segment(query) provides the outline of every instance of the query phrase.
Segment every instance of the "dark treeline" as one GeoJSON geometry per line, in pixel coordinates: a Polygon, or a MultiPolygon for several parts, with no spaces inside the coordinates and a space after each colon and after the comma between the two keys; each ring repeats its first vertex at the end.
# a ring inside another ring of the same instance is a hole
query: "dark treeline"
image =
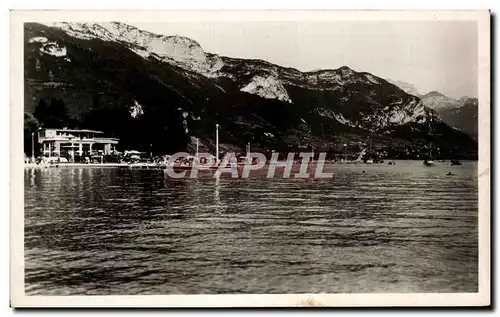
{"type": "Polygon", "coordinates": [[[38,129],[45,128],[61,128],[65,127],[72,128],[76,128],[78,124],[77,120],[70,118],[66,107],[63,100],[54,98],[49,101],[49,103],[42,99],[38,104],[33,114],[26,112],[24,114],[24,150],[25,154],[30,155],[32,154],[32,133],[35,133],[35,155],[39,155],[39,148],[37,144],[36,133],[38,129]]]}
{"type": "MultiPolygon", "coordinates": [[[[33,114],[26,112],[24,116],[24,154],[31,156],[32,150],[32,133],[44,128],[93,129],[103,131],[107,137],[115,137],[120,138],[119,149],[132,149],[162,154],[185,150],[188,140],[183,127],[181,115],[167,107],[150,109],[137,118],[132,118],[129,112],[130,106],[127,100],[105,98],[95,94],[92,107],[78,118],[72,118],[68,113],[67,107],[62,99],[40,100],[33,114]]],[[[35,132],[35,155],[39,156],[39,148],[35,132]]]]}

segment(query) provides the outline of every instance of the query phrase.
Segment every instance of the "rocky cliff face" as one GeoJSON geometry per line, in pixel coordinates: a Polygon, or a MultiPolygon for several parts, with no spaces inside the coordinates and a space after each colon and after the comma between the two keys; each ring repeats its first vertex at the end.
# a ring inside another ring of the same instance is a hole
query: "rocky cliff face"
{"type": "Polygon", "coordinates": [[[103,23],[78,23],[56,22],[47,25],[63,30],[70,36],[81,39],[99,39],[105,41],[120,43],[132,51],[144,58],[153,57],[161,60],[163,59],[191,69],[195,69],[201,72],[208,71],[210,67],[204,51],[196,41],[182,36],[167,36],[154,34],[149,32],[140,30],[130,25],[117,22],[103,23]]]}
{"type": "Polygon", "coordinates": [[[405,82],[397,80],[387,79],[387,81],[403,90],[404,91],[409,94],[419,97],[421,96],[421,94],[415,85],[405,82]]]}
{"type": "MultiPolygon", "coordinates": [[[[420,96],[423,105],[436,111],[441,119],[447,124],[467,134],[477,141],[478,133],[478,99],[465,96],[459,99],[452,98],[436,91],[432,91],[424,95],[420,96]]],[[[393,83],[408,92],[409,87],[415,87],[409,84],[398,81],[390,81],[393,83]]]]}
{"type": "Polygon", "coordinates": [[[372,144],[390,151],[400,147],[406,154],[411,147],[415,156],[427,145],[426,130],[429,124],[437,125],[433,131],[440,130],[440,137],[434,141],[443,144],[442,148],[445,153],[475,153],[476,144],[466,136],[442,123],[435,111],[426,106],[419,98],[372,74],[354,70],[346,66],[336,69],[304,72],[258,60],[248,60],[221,56],[205,52],[196,41],[180,36],[169,36],[153,34],[122,23],[83,23],[25,24],[25,110],[32,113],[40,100],[57,97],[63,99],[71,116],[80,125],[103,130],[122,138],[122,146],[141,148],[152,144],[155,151],[170,151],[186,147],[192,136],[199,136],[207,144],[213,144],[213,127],[217,121],[221,127],[221,142],[237,148],[250,141],[262,148],[319,147],[336,150],[340,143],[360,147],[370,138],[372,144]],[[61,84],[58,89],[44,84],[50,81],[61,84]]]}
{"type": "Polygon", "coordinates": [[[437,111],[441,109],[454,108],[459,107],[458,100],[447,96],[439,92],[435,91],[432,91],[422,96],[421,97],[422,102],[428,107],[437,111]]]}
{"type": "Polygon", "coordinates": [[[478,99],[476,98],[463,97],[459,99],[456,106],[442,109],[441,108],[438,112],[443,121],[451,126],[461,130],[476,140],[478,139],[478,99]]]}

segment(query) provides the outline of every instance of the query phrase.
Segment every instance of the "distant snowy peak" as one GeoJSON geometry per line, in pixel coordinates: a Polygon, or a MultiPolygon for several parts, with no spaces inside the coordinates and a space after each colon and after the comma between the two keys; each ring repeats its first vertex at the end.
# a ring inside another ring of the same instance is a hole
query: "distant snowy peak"
{"type": "Polygon", "coordinates": [[[435,110],[447,109],[460,107],[459,101],[453,98],[446,96],[438,91],[432,91],[420,97],[425,106],[435,110]]]}
{"type": "Polygon", "coordinates": [[[241,91],[257,95],[264,98],[271,99],[276,99],[290,103],[292,102],[286,90],[281,83],[277,78],[271,75],[266,76],[256,75],[252,79],[247,85],[240,89],[241,91]]]}
{"type": "Polygon", "coordinates": [[[202,73],[208,73],[213,72],[213,68],[221,68],[220,61],[208,60],[206,54],[197,42],[189,38],[182,36],[168,36],[155,34],[147,31],[140,30],[133,26],[118,22],[92,23],[55,22],[46,25],[64,30],[70,36],[82,39],[100,39],[106,41],[126,44],[129,49],[144,58],[154,57],[161,59],[166,62],[172,62],[177,64],[182,67],[202,73]]]}
{"type": "Polygon", "coordinates": [[[410,94],[414,96],[419,96],[421,95],[419,91],[416,87],[415,85],[405,82],[397,80],[387,79],[386,79],[388,82],[396,86],[408,94],[410,94]]]}
{"type": "Polygon", "coordinates": [[[431,91],[426,94],[422,96],[425,97],[433,97],[446,98],[447,96],[442,93],[441,93],[437,91],[431,91]]]}
{"type": "Polygon", "coordinates": [[[472,106],[478,107],[478,98],[473,98],[466,96],[464,96],[460,98],[458,102],[459,102],[461,106],[469,105],[472,106]]]}

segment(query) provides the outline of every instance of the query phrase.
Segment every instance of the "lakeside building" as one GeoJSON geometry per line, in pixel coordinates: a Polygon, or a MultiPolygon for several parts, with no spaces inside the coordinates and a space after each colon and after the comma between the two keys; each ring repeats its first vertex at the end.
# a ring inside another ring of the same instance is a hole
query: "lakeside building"
{"type": "Polygon", "coordinates": [[[108,155],[114,153],[115,147],[119,142],[118,138],[105,137],[102,131],[83,129],[51,129],[42,129],[38,131],[38,143],[41,144],[41,152],[42,156],[51,157],[59,157],[63,155],[66,155],[74,161],[75,156],[84,157],[90,156],[95,154],[108,155]]]}

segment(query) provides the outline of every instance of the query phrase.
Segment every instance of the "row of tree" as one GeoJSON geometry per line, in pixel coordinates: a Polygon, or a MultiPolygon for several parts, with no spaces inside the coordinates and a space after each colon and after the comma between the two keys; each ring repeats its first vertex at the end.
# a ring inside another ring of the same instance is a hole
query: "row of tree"
{"type": "Polygon", "coordinates": [[[70,119],[67,109],[62,99],[52,99],[48,105],[42,98],[35,109],[33,116],[40,122],[41,127],[62,128],[69,125],[74,125],[74,120],[70,119]]]}
{"type": "MultiPolygon", "coordinates": [[[[62,99],[51,99],[49,103],[42,99],[38,104],[33,114],[26,112],[24,114],[24,151],[26,155],[31,156],[32,154],[32,133],[36,133],[39,128],[52,128],[75,127],[77,123],[77,121],[71,118],[68,113],[67,109],[62,99]]],[[[35,136],[35,155],[39,156],[39,147],[37,144],[35,136]]]]}
{"type": "MultiPolygon", "coordinates": [[[[69,115],[67,107],[62,99],[40,100],[32,114],[28,112],[24,114],[24,152],[31,157],[32,149],[32,133],[41,128],[84,128],[102,131],[108,136],[120,138],[120,148],[129,149],[165,154],[184,150],[189,140],[185,132],[180,112],[174,107],[157,107],[145,112],[138,118],[132,118],[129,112],[130,101],[122,98],[102,97],[96,94],[90,108],[80,113],[77,118],[73,118],[69,115]]],[[[39,144],[35,138],[35,156],[39,156],[39,144]]]]}

